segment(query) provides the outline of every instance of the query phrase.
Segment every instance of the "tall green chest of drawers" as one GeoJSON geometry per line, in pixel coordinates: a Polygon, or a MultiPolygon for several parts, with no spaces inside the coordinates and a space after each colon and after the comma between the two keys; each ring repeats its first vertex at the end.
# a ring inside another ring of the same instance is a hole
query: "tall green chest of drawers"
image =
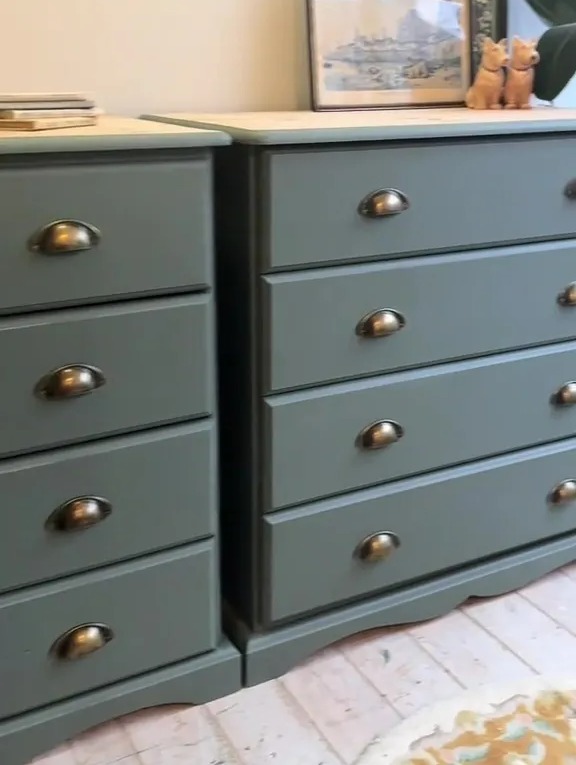
{"type": "Polygon", "coordinates": [[[165,115],[154,119],[226,130],[236,143],[217,152],[216,179],[224,583],[230,633],[246,654],[246,682],[253,683],[272,677],[326,644],[361,630],[429,618],[453,608],[470,596],[489,596],[515,588],[576,557],[576,164],[576,112],[547,111],[482,113],[455,110],[325,114],[165,115]]]}
{"type": "Polygon", "coordinates": [[[93,725],[142,707],[166,703],[200,703],[235,690],[240,686],[240,656],[235,649],[221,640],[218,558],[218,493],[212,257],[212,147],[227,140],[224,135],[109,117],[94,128],[50,132],[47,136],[0,135],[0,360],[0,761],[5,765],[19,765],[93,725]]]}

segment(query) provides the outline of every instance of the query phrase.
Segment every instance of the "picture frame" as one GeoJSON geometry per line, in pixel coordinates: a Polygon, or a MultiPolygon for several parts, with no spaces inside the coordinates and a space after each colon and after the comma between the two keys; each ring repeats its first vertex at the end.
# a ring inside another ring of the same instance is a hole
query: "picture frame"
{"type": "Polygon", "coordinates": [[[473,0],[471,4],[470,21],[470,32],[472,43],[471,77],[473,78],[480,63],[482,45],[484,38],[489,37],[495,41],[506,39],[508,32],[508,0],[473,0]]]}
{"type": "Polygon", "coordinates": [[[489,36],[496,40],[505,38],[507,12],[505,0],[307,0],[310,84],[312,108],[316,111],[359,110],[397,108],[455,107],[464,105],[465,95],[478,66],[483,38],[489,36]]]}

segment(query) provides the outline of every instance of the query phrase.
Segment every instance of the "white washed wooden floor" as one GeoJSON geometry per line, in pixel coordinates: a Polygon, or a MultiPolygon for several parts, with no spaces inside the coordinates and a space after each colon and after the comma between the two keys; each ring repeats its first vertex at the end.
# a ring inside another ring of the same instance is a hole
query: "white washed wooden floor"
{"type": "Polygon", "coordinates": [[[392,728],[398,721],[426,705],[486,682],[500,683],[537,674],[576,677],[576,564],[553,574],[519,592],[488,601],[475,601],[444,617],[404,629],[386,629],[360,635],[329,648],[279,680],[248,689],[203,707],[150,709],[92,730],[65,746],[33,762],[37,765],[168,765],[340,765],[353,762],[374,737],[392,728]]]}

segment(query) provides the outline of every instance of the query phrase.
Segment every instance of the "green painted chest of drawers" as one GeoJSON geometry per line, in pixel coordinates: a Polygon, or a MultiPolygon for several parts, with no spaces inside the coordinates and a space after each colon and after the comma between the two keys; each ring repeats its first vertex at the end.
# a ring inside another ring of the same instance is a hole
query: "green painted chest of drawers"
{"type": "Polygon", "coordinates": [[[95,129],[56,131],[46,136],[0,136],[0,250],[0,568],[0,761],[5,765],[19,765],[89,727],[139,708],[167,703],[201,703],[240,687],[240,653],[221,638],[219,573],[217,435],[213,278],[212,147],[228,140],[222,133],[171,128],[140,121],[108,118],[95,129]]]}
{"type": "Polygon", "coordinates": [[[247,683],[254,683],[279,674],[324,645],[361,630],[431,618],[471,597],[492,595],[515,588],[576,557],[576,165],[576,112],[548,110],[483,115],[462,110],[321,114],[166,115],[153,118],[174,124],[219,128],[231,134],[235,145],[218,151],[215,177],[218,279],[224,582],[229,630],[245,654],[247,683]]]}

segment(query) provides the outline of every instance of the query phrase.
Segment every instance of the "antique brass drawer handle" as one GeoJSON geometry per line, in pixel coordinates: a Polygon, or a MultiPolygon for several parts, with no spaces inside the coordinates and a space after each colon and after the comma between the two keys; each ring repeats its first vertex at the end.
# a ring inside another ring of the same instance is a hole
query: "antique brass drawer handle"
{"type": "Polygon", "coordinates": [[[101,649],[106,645],[114,638],[114,634],[111,628],[107,625],[98,623],[80,625],[66,632],[56,640],[50,650],[51,654],[57,658],[62,660],[69,661],[80,659],[93,653],[101,649]]]}
{"type": "Polygon", "coordinates": [[[366,450],[376,450],[385,448],[398,441],[404,436],[404,430],[398,423],[387,420],[383,420],[372,424],[363,429],[358,436],[357,441],[359,448],[366,450]]]}
{"type": "Polygon", "coordinates": [[[570,503],[576,500],[576,479],[567,479],[558,484],[552,491],[549,496],[550,502],[556,505],[560,505],[570,503]]]}
{"type": "Polygon", "coordinates": [[[576,381],[571,381],[564,384],[554,395],[553,399],[555,404],[559,406],[570,406],[576,404],[576,381]]]}
{"type": "Polygon", "coordinates": [[[43,227],[32,236],[29,245],[31,250],[37,252],[48,255],[71,254],[92,249],[101,241],[101,232],[93,225],[77,220],[57,220],[43,227]]]}
{"type": "Polygon", "coordinates": [[[389,336],[401,330],[405,325],[405,320],[403,316],[395,310],[389,309],[378,309],[364,316],[356,326],[356,334],[361,337],[375,339],[389,336]]]}
{"type": "Polygon", "coordinates": [[[404,193],[396,189],[389,188],[375,191],[367,195],[360,203],[357,211],[364,217],[375,219],[397,215],[409,209],[410,203],[408,199],[404,193]]]}
{"type": "Polygon", "coordinates": [[[48,529],[59,532],[68,532],[84,530],[100,523],[110,516],[112,509],[111,503],[102,498],[91,496],[73,498],[59,506],[49,517],[46,523],[48,529]]]}
{"type": "Polygon", "coordinates": [[[567,199],[572,200],[576,199],[576,178],[567,183],[564,189],[564,195],[567,199]]]}
{"type": "Polygon", "coordinates": [[[576,306],[576,282],[573,282],[566,287],[558,296],[558,303],[563,306],[569,307],[576,306]]]}
{"type": "Polygon", "coordinates": [[[90,393],[103,386],[106,381],[102,371],[95,367],[81,364],[75,364],[62,367],[52,371],[42,378],[36,386],[37,395],[45,399],[58,400],[67,399],[82,396],[90,393]]]}
{"type": "Polygon", "coordinates": [[[382,561],[386,559],[400,547],[400,540],[397,535],[390,532],[377,532],[362,540],[356,549],[356,554],[359,559],[365,562],[373,563],[382,561]]]}

